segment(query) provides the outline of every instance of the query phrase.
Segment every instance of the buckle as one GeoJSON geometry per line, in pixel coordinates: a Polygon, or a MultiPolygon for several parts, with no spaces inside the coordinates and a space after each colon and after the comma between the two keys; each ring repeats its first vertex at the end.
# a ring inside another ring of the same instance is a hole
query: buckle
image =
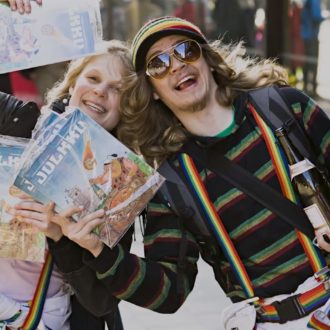
{"type": "Polygon", "coordinates": [[[279,316],[280,321],[278,322],[281,324],[290,321],[299,319],[303,317],[307,314],[304,309],[300,303],[298,299],[300,295],[301,294],[297,295],[291,296],[281,301],[276,301],[271,304],[275,307],[275,308],[279,316]]]}
{"type": "Polygon", "coordinates": [[[322,277],[325,275],[327,275],[330,271],[329,267],[327,266],[325,266],[325,267],[318,271],[319,272],[314,273],[314,278],[319,281],[321,278],[322,277]]]}

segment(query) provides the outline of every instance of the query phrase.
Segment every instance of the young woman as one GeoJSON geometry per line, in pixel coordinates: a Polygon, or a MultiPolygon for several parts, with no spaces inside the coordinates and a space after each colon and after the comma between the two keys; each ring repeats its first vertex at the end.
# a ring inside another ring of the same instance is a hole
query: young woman
{"type": "MultiPolygon", "coordinates": [[[[64,112],[67,105],[79,108],[107,130],[113,132],[120,120],[119,110],[123,86],[127,85],[126,81],[134,73],[128,49],[124,44],[115,40],[104,43],[106,51],[102,54],[71,61],[63,80],[59,82],[48,92],[47,99],[48,106],[59,113],[64,112]]],[[[8,259],[0,259],[0,321],[12,328],[19,328],[23,323],[29,310],[27,304],[33,297],[42,264],[8,259]]],[[[1,93],[0,98],[1,119],[0,134],[25,137],[29,137],[39,114],[36,105],[32,103],[24,103],[9,95],[1,93]]],[[[69,329],[70,301],[70,292],[59,271],[55,268],[52,274],[41,321],[48,329],[69,329]]],[[[86,277],[84,269],[80,269],[76,276],[68,279],[79,301],[96,315],[105,317],[109,329],[114,329],[115,318],[118,311],[116,298],[111,298],[111,309],[107,303],[107,310],[98,309],[93,305],[88,305],[90,292],[78,292],[74,289],[76,281],[93,281],[97,278],[86,277]]],[[[34,221],[33,225],[45,233],[49,240],[50,245],[54,244],[58,249],[65,248],[65,242],[60,227],[53,223],[34,221]]],[[[79,316],[72,318],[71,329],[86,329],[88,323],[91,329],[97,329],[99,324],[103,327],[104,321],[89,319],[87,323],[81,310],[81,306],[74,304],[73,309],[78,309],[79,316]]],[[[40,220],[51,207],[27,200],[20,204],[19,208],[23,212],[34,212],[40,220]]],[[[73,257],[70,263],[70,267],[75,266],[75,253],[79,253],[79,247],[71,249],[73,257]]],[[[130,242],[129,236],[127,242],[128,246],[130,242]]],[[[66,265],[62,265],[65,271],[66,265]]]]}

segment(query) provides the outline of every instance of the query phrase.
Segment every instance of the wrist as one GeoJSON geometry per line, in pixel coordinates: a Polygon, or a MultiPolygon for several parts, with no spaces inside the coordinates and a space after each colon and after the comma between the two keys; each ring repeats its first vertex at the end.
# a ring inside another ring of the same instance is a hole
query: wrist
{"type": "Polygon", "coordinates": [[[63,237],[63,233],[61,232],[56,234],[51,235],[47,236],[55,242],[61,241],[59,240],[63,237]]]}
{"type": "Polygon", "coordinates": [[[104,246],[103,242],[99,241],[95,248],[89,250],[94,257],[95,258],[97,258],[101,253],[104,247],[104,246]]]}

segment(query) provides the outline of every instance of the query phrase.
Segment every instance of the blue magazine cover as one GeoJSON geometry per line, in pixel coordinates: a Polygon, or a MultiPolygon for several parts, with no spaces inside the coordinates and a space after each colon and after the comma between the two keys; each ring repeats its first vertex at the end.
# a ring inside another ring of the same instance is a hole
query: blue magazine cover
{"type": "Polygon", "coordinates": [[[27,140],[19,138],[13,138],[5,136],[0,136],[0,258],[6,258],[19,259],[40,262],[44,261],[45,249],[45,238],[42,233],[38,233],[29,225],[24,224],[18,219],[14,217],[7,212],[10,208],[21,201],[20,197],[29,197],[12,184],[14,175],[22,154],[27,144],[27,140]]]}
{"type": "Polygon", "coordinates": [[[134,221],[135,217],[142,211],[146,204],[158,189],[164,180],[162,176],[93,120],[78,109],[61,115],[66,117],[57,133],[42,143],[37,139],[34,144],[38,146],[38,151],[33,150],[33,157],[25,157],[24,161],[15,180],[15,186],[38,199],[37,191],[56,203],[56,210],[61,211],[72,206],[83,206],[84,210],[81,216],[101,208],[105,208],[106,214],[104,223],[97,228],[96,232],[108,246],[113,247],[127,230],[134,221]]]}
{"type": "Polygon", "coordinates": [[[97,43],[102,40],[100,10],[98,0],[73,0],[69,1],[59,0],[55,1],[49,0],[44,0],[43,5],[39,7],[32,2],[32,12],[28,15],[21,15],[17,12],[13,12],[7,7],[0,3],[0,73],[14,71],[59,62],[65,61],[84,56],[97,52],[97,43]]]}

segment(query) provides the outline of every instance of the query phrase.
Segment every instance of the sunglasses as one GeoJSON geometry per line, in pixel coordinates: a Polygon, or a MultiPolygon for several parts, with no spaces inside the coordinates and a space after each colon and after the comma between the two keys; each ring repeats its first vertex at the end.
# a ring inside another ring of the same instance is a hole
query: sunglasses
{"type": "Polygon", "coordinates": [[[190,39],[189,40],[185,40],[171,47],[165,52],[156,55],[150,58],[146,66],[146,75],[147,75],[155,79],[161,79],[165,77],[168,73],[172,65],[172,55],[178,60],[184,63],[191,63],[197,61],[201,56],[202,51],[199,43],[194,40],[190,39]]]}

